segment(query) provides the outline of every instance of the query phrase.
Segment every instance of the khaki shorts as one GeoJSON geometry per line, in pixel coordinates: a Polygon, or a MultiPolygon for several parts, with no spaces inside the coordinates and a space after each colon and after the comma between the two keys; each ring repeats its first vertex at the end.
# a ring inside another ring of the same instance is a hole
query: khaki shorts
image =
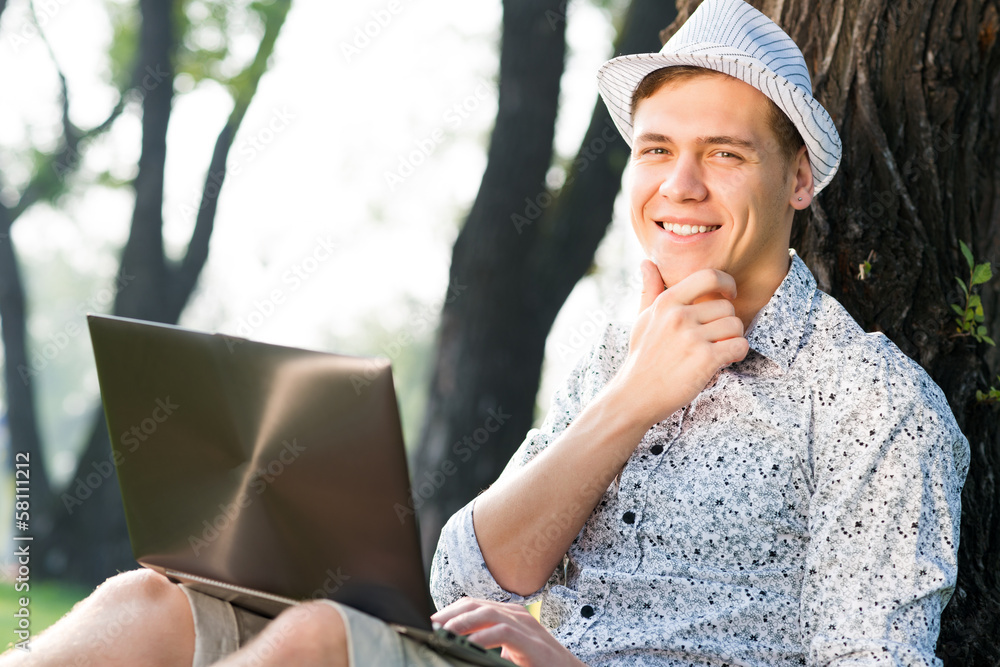
{"type": "MultiPolygon", "coordinates": [[[[352,667],[434,667],[465,666],[471,663],[441,655],[424,645],[400,635],[380,620],[349,607],[326,601],[339,611],[347,628],[349,657],[352,667]]],[[[267,625],[270,619],[181,585],[190,603],[194,620],[196,640],[193,667],[205,667],[218,661],[244,646],[267,625]]],[[[260,645],[261,658],[266,658],[267,645],[260,645]]]]}

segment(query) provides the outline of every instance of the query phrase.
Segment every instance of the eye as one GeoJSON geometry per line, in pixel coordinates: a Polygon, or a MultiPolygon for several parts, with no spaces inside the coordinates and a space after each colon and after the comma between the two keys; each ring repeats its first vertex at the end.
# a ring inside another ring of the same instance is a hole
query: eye
{"type": "Polygon", "coordinates": [[[715,154],[716,156],[728,159],[742,159],[740,155],[727,151],[717,151],[715,154]]]}
{"type": "Polygon", "coordinates": [[[657,155],[663,155],[668,154],[668,150],[664,148],[660,147],[650,147],[642,150],[640,154],[643,155],[650,155],[648,154],[657,155]]]}

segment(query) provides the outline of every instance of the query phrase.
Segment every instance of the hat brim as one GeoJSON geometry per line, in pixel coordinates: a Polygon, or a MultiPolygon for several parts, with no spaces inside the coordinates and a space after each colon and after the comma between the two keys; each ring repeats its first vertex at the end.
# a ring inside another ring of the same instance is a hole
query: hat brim
{"type": "Polygon", "coordinates": [[[615,124],[626,141],[631,147],[633,130],[631,102],[633,93],[645,76],[658,69],[674,66],[693,66],[714,70],[736,78],[759,90],[775,103],[789,118],[798,130],[807,148],[814,179],[814,193],[818,194],[832,179],[840,164],[842,152],[841,140],[833,121],[826,110],[809,92],[766,67],[761,61],[743,55],[733,56],[722,54],[677,54],[647,53],[621,56],[608,61],[598,70],[598,87],[615,124]]]}

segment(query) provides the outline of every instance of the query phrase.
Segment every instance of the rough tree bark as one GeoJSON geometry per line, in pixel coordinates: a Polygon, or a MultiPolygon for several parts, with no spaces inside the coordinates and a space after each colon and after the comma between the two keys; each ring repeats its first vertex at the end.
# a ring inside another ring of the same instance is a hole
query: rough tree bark
{"type": "MultiPolygon", "coordinates": [[[[574,286],[592,264],[594,253],[606,230],[628,152],[602,103],[597,103],[580,150],[558,195],[549,191],[544,178],[552,160],[552,143],[565,46],[565,0],[505,0],[501,49],[499,109],[480,190],[453,250],[448,296],[444,305],[427,411],[414,468],[414,488],[421,524],[425,563],[429,563],[441,528],[448,517],[494,480],[531,426],[546,337],[560,308],[574,286]]],[[[636,0],[628,11],[615,52],[632,53],[657,49],[657,29],[674,18],[675,9],[661,0],[636,0]]]]}
{"type": "MultiPolygon", "coordinates": [[[[113,312],[117,315],[167,323],[176,323],[195,286],[207,258],[219,193],[226,177],[226,160],[235,136],[253,98],[291,4],[291,0],[279,0],[266,10],[264,32],[254,60],[239,77],[233,108],[216,141],[192,235],[181,263],[175,265],[167,261],[163,244],[163,197],[166,138],[173,98],[173,58],[177,45],[174,30],[174,3],[157,0],[140,0],[141,27],[135,82],[142,87],[142,142],[138,172],[133,184],[136,197],[130,234],[122,254],[113,312]]],[[[6,359],[7,392],[13,424],[16,405],[18,429],[10,429],[16,450],[32,449],[32,527],[38,552],[45,555],[35,572],[94,585],[119,570],[134,568],[103,412],[96,408],[87,442],[72,481],[60,494],[49,488],[42,460],[31,384],[20,381],[16,368],[29,368],[24,328],[26,310],[23,287],[12,246],[0,247],[0,304],[6,359]],[[24,359],[20,367],[11,362],[24,359]]],[[[6,233],[18,215],[47,194],[28,188],[15,209],[0,208],[0,232],[6,233]]],[[[75,165],[80,135],[66,120],[64,158],[54,161],[54,165],[75,165]]],[[[63,79],[64,120],[68,96],[63,79]]],[[[113,118],[97,129],[104,130],[113,118]]]]}

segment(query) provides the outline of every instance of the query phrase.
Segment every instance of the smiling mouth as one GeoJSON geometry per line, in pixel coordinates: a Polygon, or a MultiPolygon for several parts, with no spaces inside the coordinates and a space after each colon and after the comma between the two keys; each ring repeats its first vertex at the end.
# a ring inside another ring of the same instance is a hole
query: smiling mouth
{"type": "Polygon", "coordinates": [[[701,233],[706,233],[714,231],[720,228],[720,225],[710,226],[701,226],[683,225],[671,223],[665,223],[657,220],[656,224],[667,231],[669,231],[681,236],[689,236],[701,233]]]}

